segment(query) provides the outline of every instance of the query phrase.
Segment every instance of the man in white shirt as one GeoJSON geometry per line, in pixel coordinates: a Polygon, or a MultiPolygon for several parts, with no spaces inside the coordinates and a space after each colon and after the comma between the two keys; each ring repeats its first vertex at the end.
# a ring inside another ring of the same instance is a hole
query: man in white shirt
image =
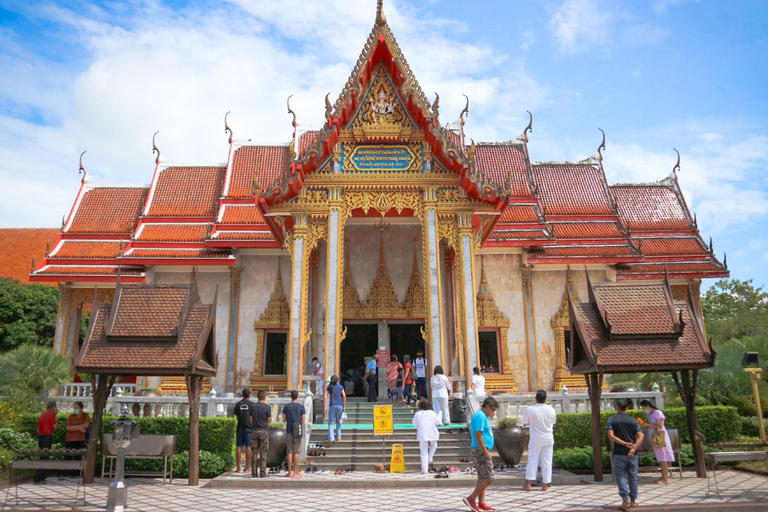
{"type": "Polygon", "coordinates": [[[553,428],[556,422],[556,412],[551,406],[545,404],[547,396],[546,390],[539,390],[536,394],[536,404],[528,407],[524,413],[521,423],[529,425],[530,429],[528,452],[528,461],[526,469],[526,481],[522,490],[531,492],[531,483],[536,480],[538,467],[540,462],[542,474],[542,491],[548,491],[552,478],[552,462],[554,441],[553,428]]]}

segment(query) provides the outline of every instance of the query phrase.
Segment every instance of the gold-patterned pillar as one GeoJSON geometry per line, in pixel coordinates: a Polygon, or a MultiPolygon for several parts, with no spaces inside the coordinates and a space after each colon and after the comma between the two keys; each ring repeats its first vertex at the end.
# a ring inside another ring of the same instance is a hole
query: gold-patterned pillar
{"type": "Polygon", "coordinates": [[[341,333],[343,314],[343,272],[345,261],[344,239],[345,224],[350,212],[344,208],[342,187],[333,186],[328,188],[329,196],[329,209],[327,222],[326,289],[325,344],[325,376],[327,380],[333,374],[339,375],[339,348],[341,341],[341,333]]]}
{"type": "Polygon", "coordinates": [[[310,250],[307,246],[309,231],[309,215],[305,213],[293,213],[294,226],[289,246],[291,250],[292,261],[290,310],[291,314],[288,344],[288,388],[294,390],[301,390],[304,363],[302,355],[302,349],[307,331],[307,305],[308,285],[307,272],[310,250]]]}
{"type": "Polygon", "coordinates": [[[522,280],[523,304],[525,327],[526,345],[528,368],[528,378],[529,392],[538,389],[537,348],[537,338],[535,324],[533,300],[532,271],[532,266],[524,265],[521,268],[522,280]]]}
{"type": "Polygon", "coordinates": [[[70,320],[70,312],[72,288],[70,283],[64,283],[59,285],[60,297],[57,320],[54,344],[54,351],[62,354],[67,345],[66,341],[68,336],[70,320]]]}
{"type": "Polygon", "coordinates": [[[423,258],[425,270],[425,288],[427,292],[427,311],[426,324],[427,340],[433,365],[441,365],[445,367],[447,362],[446,355],[444,329],[442,323],[440,282],[441,284],[441,270],[438,231],[437,198],[437,186],[425,186],[423,190],[423,207],[421,211],[423,258]]]}
{"type": "Polygon", "coordinates": [[[462,320],[463,330],[462,336],[465,344],[467,389],[469,389],[472,368],[479,366],[479,349],[475,282],[474,257],[478,242],[476,234],[472,231],[471,219],[472,213],[458,213],[457,218],[458,250],[458,264],[456,268],[456,288],[461,300],[458,315],[462,320]]]}

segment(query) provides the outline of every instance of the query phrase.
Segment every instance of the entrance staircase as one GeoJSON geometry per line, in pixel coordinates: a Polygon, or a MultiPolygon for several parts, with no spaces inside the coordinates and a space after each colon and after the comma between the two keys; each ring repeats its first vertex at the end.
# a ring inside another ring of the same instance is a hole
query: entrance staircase
{"type": "MultiPolygon", "coordinates": [[[[317,417],[310,436],[310,443],[324,443],[326,456],[306,456],[314,462],[305,465],[332,471],[341,468],[351,468],[357,471],[375,471],[375,464],[389,464],[393,444],[403,444],[406,467],[406,471],[420,471],[419,443],[416,439],[416,431],[412,424],[413,413],[418,409],[408,408],[401,402],[393,404],[393,436],[374,436],[373,425],[373,406],[378,405],[389,405],[390,401],[385,399],[375,404],[348,398],[346,410],[348,418],[342,427],[342,441],[328,444],[328,426],[321,413],[317,417]],[[382,445],[384,449],[384,456],[382,461],[382,445]]],[[[470,437],[465,424],[457,424],[451,427],[439,427],[440,437],[434,459],[434,466],[439,469],[444,466],[458,466],[462,471],[471,464],[460,460],[470,456],[470,437]]],[[[322,414],[322,402],[317,401],[315,405],[322,414]]],[[[310,452],[316,448],[308,448],[310,452]]]]}

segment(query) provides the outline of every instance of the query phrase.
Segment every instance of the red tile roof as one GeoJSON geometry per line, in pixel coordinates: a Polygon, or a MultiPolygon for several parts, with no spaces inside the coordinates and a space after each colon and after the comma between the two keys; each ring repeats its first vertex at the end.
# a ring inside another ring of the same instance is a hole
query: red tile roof
{"type": "Polygon", "coordinates": [[[670,187],[658,185],[612,185],[609,192],[615,199],[621,222],[632,230],[687,230],[693,228],[685,212],[678,196],[670,187]]]}
{"type": "Polygon", "coordinates": [[[143,269],[135,267],[115,266],[79,266],[57,265],[47,265],[35,274],[48,275],[92,275],[97,276],[108,275],[112,275],[116,276],[119,268],[121,275],[142,275],[143,269]]]}
{"type": "Polygon", "coordinates": [[[522,145],[502,144],[480,144],[476,146],[475,160],[477,168],[495,185],[502,186],[509,180],[511,187],[511,195],[515,197],[532,197],[533,194],[530,185],[527,166],[527,159],[522,145]]]}
{"type": "Polygon", "coordinates": [[[223,213],[220,223],[223,224],[252,224],[265,225],[265,221],[258,209],[255,205],[222,205],[223,213]]]}
{"type": "Polygon", "coordinates": [[[224,167],[170,167],[162,170],[157,178],[153,195],[150,200],[149,210],[146,216],[215,216],[226,170],[224,167]]]}
{"type": "Polygon", "coordinates": [[[599,168],[586,164],[548,164],[540,163],[532,165],[532,170],[534,182],[538,188],[539,198],[543,206],[545,215],[613,215],[606,189],[606,184],[602,172],[599,168]]]}
{"type": "Polygon", "coordinates": [[[536,206],[530,205],[510,204],[503,211],[499,220],[499,223],[539,223],[540,220],[537,214],[536,206]]]}
{"type": "Polygon", "coordinates": [[[50,256],[52,258],[59,258],[64,259],[68,258],[81,259],[89,259],[93,258],[106,259],[112,259],[118,257],[121,253],[121,245],[128,242],[112,241],[89,241],[65,240],[60,245],[50,256]]]}
{"type": "Polygon", "coordinates": [[[529,239],[548,239],[546,234],[542,229],[534,230],[516,230],[496,229],[490,234],[489,239],[494,240],[506,240],[529,239]]]}
{"type": "Polygon", "coordinates": [[[213,224],[196,224],[158,223],[159,224],[144,223],[140,232],[136,238],[139,241],[181,241],[185,242],[204,241],[210,230],[213,224]]]}
{"type": "Polygon", "coordinates": [[[124,257],[135,258],[226,258],[232,255],[228,250],[207,249],[166,249],[162,248],[158,249],[150,248],[133,248],[126,253],[124,257]]]}
{"type": "Polygon", "coordinates": [[[147,188],[113,187],[98,187],[85,192],[76,210],[66,233],[99,233],[103,234],[120,233],[132,233],[145,202],[147,192],[147,188]]]}
{"type": "Polygon", "coordinates": [[[108,335],[112,337],[173,337],[180,320],[182,309],[189,294],[189,288],[183,287],[169,287],[121,286],[115,301],[118,305],[112,324],[112,328],[108,335]]]}
{"type": "Polygon", "coordinates": [[[672,255],[704,255],[709,254],[697,237],[664,237],[662,238],[643,238],[637,239],[638,244],[643,254],[649,256],[672,255]]]}
{"type": "Polygon", "coordinates": [[[551,257],[585,257],[608,256],[635,255],[626,245],[602,245],[600,246],[576,246],[554,247],[535,247],[530,250],[530,257],[534,258],[551,257]]]}
{"type": "Polygon", "coordinates": [[[290,155],[288,146],[242,146],[236,150],[232,158],[230,182],[226,197],[231,198],[242,198],[253,197],[254,174],[262,190],[269,186],[284,172],[290,167],[290,155]]]}
{"type": "Polygon", "coordinates": [[[674,262],[663,264],[656,263],[650,264],[642,263],[617,266],[617,273],[664,274],[666,269],[668,273],[688,273],[711,272],[728,272],[723,267],[711,262],[684,262],[682,263],[674,262]]]}
{"type": "Polygon", "coordinates": [[[313,149],[317,146],[319,135],[319,130],[314,130],[303,133],[299,135],[298,148],[297,152],[299,156],[303,156],[305,151],[309,149],[313,149]]]}
{"type": "Polygon", "coordinates": [[[660,335],[679,333],[676,323],[677,319],[673,316],[672,298],[669,294],[666,285],[662,283],[650,283],[631,286],[604,284],[593,284],[593,290],[596,303],[607,313],[607,321],[610,325],[612,335],[642,335],[653,334],[660,335]]]}
{"type": "Polygon", "coordinates": [[[271,232],[236,231],[218,231],[215,235],[214,239],[219,240],[275,240],[271,232]]]}
{"type": "Polygon", "coordinates": [[[46,244],[50,244],[52,250],[59,234],[59,228],[47,229],[28,228],[26,229],[0,229],[0,277],[7,277],[19,280],[23,283],[29,283],[29,276],[33,257],[39,267],[46,255],[46,244]]]}
{"type": "Polygon", "coordinates": [[[588,239],[611,238],[626,238],[626,236],[619,228],[616,222],[572,222],[568,223],[550,223],[548,225],[557,239],[588,239]]]}

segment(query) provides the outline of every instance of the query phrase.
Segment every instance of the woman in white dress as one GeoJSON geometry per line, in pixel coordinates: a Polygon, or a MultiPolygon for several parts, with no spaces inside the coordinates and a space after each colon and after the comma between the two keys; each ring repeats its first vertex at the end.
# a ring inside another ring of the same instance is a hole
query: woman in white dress
{"type": "Polygon", "coordinates": [[[484,400],[486,396],[485,385],[485,378],[478,367],[474,367],[473,372],[474,374],[471,379],[471,388],[474,394],[475,399],[480,403],[484,400]]]}
{"type": "Polygon", "coordinates": [[[450,388],[451,390],[451,383],[445,375],[442,366],[439,365],[434,368],[434,374],[430,381],[432,392],[432,398],[434,411],[439,418],[442,418],[442,424],[446,425],[450,425],[450,415],[448,407],[450,388]]]}

